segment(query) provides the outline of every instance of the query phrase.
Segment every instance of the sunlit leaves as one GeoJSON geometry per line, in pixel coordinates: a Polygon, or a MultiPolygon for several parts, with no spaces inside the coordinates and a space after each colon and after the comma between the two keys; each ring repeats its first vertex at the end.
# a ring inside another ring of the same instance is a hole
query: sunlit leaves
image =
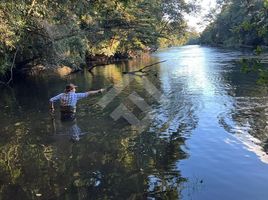
{"type": "Polygon", "coordinates": [[[193,4],[186,4],[184,0],[174,0],[170,1],[162,0],[140,0],[136,1],[122,0],[84,0],[74,1],[52,0],[30,0],[24,1],[20,0],[18,1],[2,1],[0,4],[0,49],[1,53],[0,60],[1,65],[0,71],[5,72],[9,67],[14,55],[14,50],[20,49],[15,60],[17,65],[34,64],[51,65],[55,66],[63,64],[75,67],[85,63],[86,55],[97,55],[111,57],[116,54],[122,54],[126,55],[130,52],[136,52],[150,49],[151,47],[155,48],[159,46],[159,38],[170,38],[169,43],[176,44],[174,37],[178,39],[186,27],[182,14],[194,10],[193,4]]]}
{"type": "Polygon", "coordinates": [[[264,4],[265,8],[268,8],[268,0],[264,0],[264,4]]]}
{"type": "Polygon", "coordinates": [[[218,14],[215,20],[206,30],[202,36],[202,40],[210,43],[223,45],[228,46],[249,46],[266,45],[268,44],[266,39],[267,37],[268,20],[267,11],[262,1],[254,0],[250,1],[230,0],[221,2],[223,4],[221,13],[218,14]]]}

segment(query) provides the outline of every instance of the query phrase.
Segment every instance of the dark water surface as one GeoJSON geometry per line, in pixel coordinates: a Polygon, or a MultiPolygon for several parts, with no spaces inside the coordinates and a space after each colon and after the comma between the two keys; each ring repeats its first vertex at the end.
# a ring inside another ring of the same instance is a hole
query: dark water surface
{"type": "Polygon", "coordinates": [[[0,99],[0,149],[0,200],[26,199],[70,199],[74,200],[91,199],[173,199],[230,200],[234,199],[253,200],[266,200],[268,196],[268,103],[267,90],[256,83],[256,79],[241,73],[237,61],[247,53],[221,49],[196,46],[187,46],[163,50],[140,60],[95,68],[94,75],[84,72],[61,78],[31,78],[17,82],[13,89],[2,88],[0,99]],[[54,121],[48,114],[48,99],[62,91],[67,82],[73,82],[79,86],[78,91],[82,91],[115,85],[108,93],[81,100],[78,105],[77,120],[68,124],[60,122],[58,112],[54,121]],[[168,60],[145,70],[151,70],[147,76],[140,73],[133,75],[125,75],[121,72],[138,70],[142,66],[164,60],[168,60]],[[126,119],[132,123],[136,120],[143,122],[144,127],[131,125],[126,119]]]}

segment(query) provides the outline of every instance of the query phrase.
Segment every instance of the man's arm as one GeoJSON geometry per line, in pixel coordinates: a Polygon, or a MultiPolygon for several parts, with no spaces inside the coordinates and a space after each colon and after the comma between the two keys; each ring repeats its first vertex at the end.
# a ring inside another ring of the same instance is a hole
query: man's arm
{"type": "Polygon", "coordinates": [[[49,107],[51,112],[54,112],[54,102],[59,100],[62,95],[62,93],[58,95],[53,97],[49,100],[49,107]]]}
{"type": "Polygon", "coordinates": [[[81,93],[76,93],[77,99],[79,100],[87,97],[93,94],[96,94],[101,93],[105,90],[104,89],[100,89],[98,90],[92,90],[87,92],[81,93]]]}
{"type": "Polygon", "coordinates": [[[87,91],[88,95],[94,94],[103,93],[104,91],[104,89],[100,89],[98,90],[88,91],[88,93],[87,91]]]}
{"type": "Polygon", "coordinates": [[[54,108],[54,104],[51,100],[49,104],[49,109],[52,111],[56,110],[54,108]]]}
{"type": "Polygon", "coordinates": [[[88,97],[89,95],[101,93],[105,90],[103,89],[99,89],[101,90],[95,90],[82,93],[76,93],[77,97],[78,100],[88,97]]]}

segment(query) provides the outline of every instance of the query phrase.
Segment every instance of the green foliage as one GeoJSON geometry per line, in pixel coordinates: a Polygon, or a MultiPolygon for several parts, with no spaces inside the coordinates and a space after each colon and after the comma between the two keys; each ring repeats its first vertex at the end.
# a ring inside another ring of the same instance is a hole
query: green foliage
{"type": "Polygon", "coordinates": [[[261,56],[260,55],[263,51],[263,49],[259,46],[258,45],[254,51],[257,56],[261,56]]]}
{"type": "Polygon", "coordinates": [[[85,55],[101,55],[110,57],[117,53],[127,54],[128,52],[143,51],[147,50],[151,47],[159,46],[159,38],[166,38],[171,41],[177,43],[176,35],[180,35],[186,27],[182,14],[184,12],[189,12],[194,9],[194,5],[185,3],[184,0],[174,0],[170,1],[162,0],[140,0],[136,1],[122,0],[105,0],[87,1],[81,0],[75,1],[49,0],[43,1],[39,0],[15,1],[9,1],[5,0],[0,2],[0,29],[1,67],[0,71],[5,72],[9,68],[14,56],[14,51],[18,50],[15,62],[16,66],[22,67],[26,64],[35,65],[33,64],[54,65],[67,64],[74,67],[85,62],[85,55]]]}
{"type": "Polygon", "coordinates": [[[240,63],[242,72],[247,73],[254,73],[258,74],[258,78],[259,77],[257,81],[258,83],[264,85],[268,85],[268,68],[262,63],[261,54],[263,53],[263,49],[259,46],[254,50],[256,57],[247,59],[245,58],[241,59],[240,63]]]}
{"type": "Polygon", "coordinates": [[[263,52],[261,46],[268,46],[268,4],[267,0],[250,0],[246,1],[238,0],[222,0],[221,3],[222,8],[221,12],[217,15],[215,21],[211,23],[201,35],[201,42],[206,44],[243,47],[243,46],[256,48],[254,52],[256,57],[251,59],[242,59],[241,61],[242,71],[247,73],[252,72],[259,74],[259,78],[258,82],[262,84],[268,84],[268,79],[267,70],[261,62],[261,55],[263,52]]]}
{"type": "Polygon", "coordinates": [[[5,54],[1,49],[0,52],[0,67],[1,65],[0,70],[0,75],[4,75],[7,70],[11,64],[10,60],[11,60],[7,54],[5,54]]]}
{"type": "Polygon", "coordinates": [[[222,11],[216,16],[216,19],[210,24],[204,32],[201,37],[201,42],[209,44],[229,46],[249,46],[268,45],[268,39],[267,41],[268,32],[267,34],[268,26],[268,18],[267,1],[251,0],[247,1],[235,0],[225,0],[221,2],[222,11]]]}
{"type": "Polygon", "coordinates": [[[268,8],[268,0],[264,0],[264,4],[265,8],[268,8]]]}

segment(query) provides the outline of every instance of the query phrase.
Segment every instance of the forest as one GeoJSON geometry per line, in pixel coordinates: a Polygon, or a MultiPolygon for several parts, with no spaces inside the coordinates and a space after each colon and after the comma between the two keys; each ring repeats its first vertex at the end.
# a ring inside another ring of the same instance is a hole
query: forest
{"type": "Polygon", "coordinates": [[[203,32],[200,39],[202,44],[208,44],[220,46],[239,47],[247,47],[268,46],[268,0],[219,0],[217,9],[212,10],[210,14],[207,16],[207,20],[211,22],[207,28],[203,32]]]}
{"type": "Polygon", "coordinates": [[[253,57],[245,58],[240,61],[241,70],[247,73],[252,72],[258,74],[259,78],[258,82],[262,84],[268,85],[268,70],[266,66],[268,62],[267,50],[268,42],[268,0],[218,0],[218,7],[209,13],[206,20],[211,22],[203,32],[199,38],[193,42],[197,43],[201,43],[201,44],[217,46],[233,48],[246,48],[251,49],[253,53],[253,57]]]}
{"type": "Polygon", "coordinates": [[[0,76],[2,80],[11,80],[13,71],[20,72],[35,70],[53,69],[63,66],[69,67],[73,70],[79,70],[84,67],[91,68],[99,64],[105,64],[119,60],[133,58],[145,53],[151,52],[163,47],[178,46],[185,44],[200,44],[229,47],[244,47],[257,48],[261,54],[268,44],[268,0],[217,0],[217,7],[211,10],[204,20],[209,24],[200,35],[188,27],[184,14],[201,13],[200,7],[195,1],[173,0],[140,0],[136,1],[124,0],[81,0],[77,1],[47,0],[19,0],[15,1],[3,0],[0,4],[0,76]]]}
{"type": "Polygon", "coordinates": [[[82,0],[74,1],[52,0],[18,0],[14,1],[6,0],[2,0],[0,3],[0,74],[8,79],[11,70],[21,71],[35,68],[39,69],[48,68],[53,68],[64,65],[76,69],[86,65],[93,65],[91,61],[107,61],[111,60],[124,59],[135,57],[142,53],[154,51],[160,47],[185,44],[189,35],[183,14],[193,12],[197,7],[191,3],[187,3],[183,0],[139,0],[135,1],[125,0],[82,0]]]}

